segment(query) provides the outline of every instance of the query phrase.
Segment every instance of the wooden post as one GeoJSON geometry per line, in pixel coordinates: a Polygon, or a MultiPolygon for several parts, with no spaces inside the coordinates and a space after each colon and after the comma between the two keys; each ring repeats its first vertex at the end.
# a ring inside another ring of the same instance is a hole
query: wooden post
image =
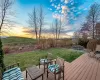
{"type": "Polygon", "coordinates": [[[0,80],[2,80],[2,69],[0,67],[0,80]]]}
{"type": "Polygon", "coordinates": [[[43,80],[43,73],[42,75],[42,80],[43,80]]]}
{"type": "Polygon", "coordinates": [[[27,69],[26,71],[26,80],[27,80],[27,69]]]}

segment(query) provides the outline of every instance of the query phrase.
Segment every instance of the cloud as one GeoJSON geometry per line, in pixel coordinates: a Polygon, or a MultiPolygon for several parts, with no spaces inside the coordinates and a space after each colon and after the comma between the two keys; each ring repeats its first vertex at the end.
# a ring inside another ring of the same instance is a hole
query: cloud
{"type": "MultiPolygon", "coordinates": [[[[55,18],[60,19],[60,17],[62,21],[65,22],[66,22],[66,25],[68,28],[69,24],[71,28],[72,26],[72,30],[76,31],[77,30],[80,28],[80,24],[84,21],[84,19],[87,14],[87,10],[89,10],[91,4],[94,3],[95,0],[91,1],[93,0],[56,0],[54,3],[53,1],[54,5],[54,6],[50,8],[54,9],[52,10],[53,12],[53,16],[52,14],[53,18],[55,18]]],[[[67,30],[66,28],[65,33],[67,30]]]]}
{"type": "Polygon", "coordinates": [[[53,10],[51,8],[47,8],[51,11],[53,10]]]}
{"type": "Polygon", "coordinates": [[[74,2],[71,2],[71,5],[74,5],[74,2]]]}
{"type": "Polygon", "coordinates": [[[66,22],[67,24],[68,20],[67,20],[67,13],[69,12],[69,10],[67,6],[61,6],[60,8],[58,4],[57,10],[59,10],[59,12],[58,11],[55,11],[55,13],[54,12],[52,16],[53,16],[53,18],[59,19],[58,20],[61,20],[62,22],[66,22]],[[59,10],[60,9],[60,10],[59,10]]]}
{"type": "Polygon", "coordinates": [[[57,6],[57,10],[61,9],[60,8],[60,6],[57,6]]]}
{"type": "MultiPolygon", "coordinates": [[[[35,32],[34,32],[34,29],[30,27],[25,27],[20,25],[15,25],[14,27],[11,27],[11,29],[9,29],[9,27],[5,27],[5,29],[3,29],[4,30],[3,36],[18,36],[18,37],[28,37],[28,38],[35,38],[35,32]],[[8,33],[8,29],[11,31],[8,33]],[[9,34],[9,35],[8,35],[9,34]]],[[[63,38],[70,37],[68,34],[65,33],[72,31],[72,27],[69,25],[63,27],[61,31],[61,35],[63,38]]],[[[46,38],[50,38],[48,37],[49,34],[52,37],[52,31],[48,27],[47,29],[44,29],[42,30],[42,36],[45,36],[46,38]]]]}
{"type": "Polygon", "coordinates": [[[64,0],[61,0],[61,2],[64,2],[64,0]]]}
{"type": "Polygon", "coordinates": [[[67,14],[68,11],[69,13],[69,8],[66,6],[62,6],[62,14],[67,14]]]}
{"type": "Polygon", "coordinates": [[[72,26],[70,25],[65,25],[62,29],[65,33],[71,31],[72,30],[72,26]]]}
{"type": "Polygon", "coordinates": [[[67,10],[68,9],[67,6],[62,6],[62,10],[67,10]]]}
{"type": "Polygon", "coordinates": [[[60,15],[58,13],[54,13],[52,14],[53,18],[59,19],[60,15]]]}
{"type": "Polygon", "coordinates": [[[51,5],[51,6],[55,6],[53,2],[51,5]]]}
{"type": "Polygon", "coordinates": [[[53,2],[53,0],[50,0],[50,2],[53,2]]]}
{"type": "Polygon", "coordinates": [[[67,33],[66,34],[72,37],[74,34],[74,32],[69,32],[67,33]]]}
{"type": "Polygon", "coordinates": [[[17,24],[15,24],[14,27],[5,26],[2,30],[2,35],[5,36],[13,36],[26,37],[32,37],[33,34],[29,33],[28,31],[32,30],[30,29],[32,28],[22,26],[17,24]]]}
{"type": "Polygon", "coordinates": [[[68,2],[68,0],[65,0],[65,4],[69,3],[68,2]]]}
{"type": "Polygon", "coordinates": [[[89,10],[86,8],[84,8],[84,10],[89,10]]]}
{"type": "Polygon", "coordinates": [[[60,20],[63,22],[65,22],[65,20],[67,24],[66,17],[66,15],[63,15],[56,13],[51,14],[53,15],[53,18],[60,20]]]}
{"type": "Polygon", "coordinates": [[[53,6],[56,8],[57,8],[57,5],[53,6]]]}
{"type": "Polygon", "coordinates": [[[82,13],[81,12],[77,12],[78,15],[82,13]]]}

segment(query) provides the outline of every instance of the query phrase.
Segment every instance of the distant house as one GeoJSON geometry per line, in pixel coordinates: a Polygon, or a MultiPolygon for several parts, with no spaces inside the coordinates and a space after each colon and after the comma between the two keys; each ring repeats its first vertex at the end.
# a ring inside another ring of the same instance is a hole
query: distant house
{"type": "Polygon", "coordinates": [[[95,29],[96,33],[95,37],[98,39],[100,39],[100,23],[97,23],[95,29]]]}

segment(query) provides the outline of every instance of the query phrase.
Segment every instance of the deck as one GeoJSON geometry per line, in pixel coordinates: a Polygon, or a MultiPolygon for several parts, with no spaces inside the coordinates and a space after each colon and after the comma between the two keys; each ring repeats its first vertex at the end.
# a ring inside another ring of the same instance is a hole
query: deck
{"type": "MultiPolygon", "coordinates": [[[[100,80],[100,61],[97,60],[93,58],[91,58],[86,54],[84,54],[72,62],[71,63],[65,62],[65,80],[100,80]]],[[[50,80],[54,80],[54,76],[53,75],[49,75],[49,78],[47,79],[46,74],[45,72],[44,76],[44,80],[50,80]]],[[[40,78],[38,79],[36,80],[43,80],[40,78]]],[[[30,80],[32,79],[27,79],[30,80]]],[[[25,77],[25,74],[24,75],[25,77]]]]}
{"type": "Polygon", "coordinates": [[[65,63],[65,80],[100,80],[100,61],[97,60],[93,58],[91,58],[86,54],[84,54],[77,59],[71,63],[70,63],[68,67],[65,63]]]}

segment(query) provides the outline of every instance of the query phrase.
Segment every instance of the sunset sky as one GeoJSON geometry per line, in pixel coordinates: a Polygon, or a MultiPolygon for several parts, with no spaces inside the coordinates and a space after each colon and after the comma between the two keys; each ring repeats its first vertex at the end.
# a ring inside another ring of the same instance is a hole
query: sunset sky
{"type": "MultiPolygon", "coordinates": [[[[32,35],[32,29],[33,28],[29,27],[28,20],[29,19],[28,15],[31,11],[32,12],[34,6],[38,7],[40,4],[43,5],[44,10],[46,15],[45,16],[45,23],[46,23],[43,28],[43,35],[50,34],[50,26],[52,23],[52,22],[54,19],[55,18],[59,19],[61,15],[62,22],[66,23],[63,28],[61,36],[62,35],[64,37],[72,36],[74,32],[80,29],[81,25],[85,20],[86,15],[88,14],[88,10],[89,10],[91,5],[95,2],[96,2],[100,3],[100,0],[15,0],[15,5],[14,3],[13,8],[14,14],[15,16],[13,20],[17,23],[15,23],[15,26],[10,29],[7,28],[8,31],[9,29],[9,34],[11,36],[19,36],[28,37],[32,37],[35,35],[32,35]]],[[[3,35],[9,35],[5,32],[7,32],[6,29],[3,29],[4,32],[3,35]]]]}

